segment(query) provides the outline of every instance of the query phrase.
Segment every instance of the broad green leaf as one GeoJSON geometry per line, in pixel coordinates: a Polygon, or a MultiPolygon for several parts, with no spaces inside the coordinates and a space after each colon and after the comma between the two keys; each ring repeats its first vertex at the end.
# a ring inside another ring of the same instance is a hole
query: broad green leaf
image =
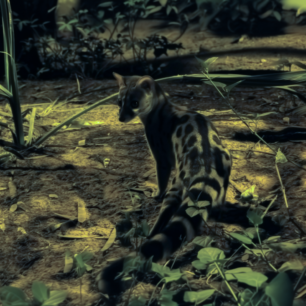
{"type": "Polygon", "coordinates": [[[185,302],[189,302],[197,304],[203,303],[206,300],[212,296],[215,291],[214,289],[208,289],[210,290],[205,290],[196,292],[192,291],[186,291],[184,294],[184,300],[185,302]]]}
{"type": "Polygon", "coordinates": [[[210,205],[210,202],[208,201],[198,201],[197,204],[198,207],[202,208],[210,205]]]}
{"type": "Polygon", "coordinates": [[[42,303],[48,299],[50,295],[49,290],[45,284],[41,282],[37,281],[34,281],[32,284],[32,292],[34,297],[38,302],[42,303]]]}
{"type": "Polygon", "coordinates": [[[261,218],[262,213],[260,209],[256,209],[254,210],[248,210],[247,215],[248,218],[250,222],[254,224],[254,226],[258,226],[262,224],[263,220],[262,222],[262,216],[261,218]]]}
{"type": "Polygon", "coordinates": [[[210,236],[206,236],[202,237],[200,236],[196,236],[198,237],[194,238],[192,242],[203,247],[203,248],[208,247],[214,242],[214,239],[210,236]]]}
{"type": "Polygon", "coordinates": [[[93,258],[93,254],[89,252],[84,252],[80,253],[81,256],[84,263],[85,263],[93,258]]]}
{"type": "Polygon", "coordinates": [[[292,305],[293,300],[294,296],[293,287],[291,282],[289,278],[286,273],[282,272],[281,272],[265,287],[265,291],[266,295],[270,297],[272,302],[272,306],[285,306],[292,305]]]}
{"type": "Polygon", "coordinates": [[[157,273],[163,278],[166,283],[173,281],[175,281],[181,278],[183,274],[180,271],[180,269],[176,269],[170,270],[170,268],[168,267],[159,265],[155,263],[152,263],[152,271],[157,273]]]}
{"type": "Polygon", "coordinates": [[[176,293],[175,291],[171,291],[166,289],[164,289],[161,294],[161,296],[159,300],[161,306],[177,306],[178,304],[176,302],[172,301],[174,293],[175,295],[176,293]]]}
{"type": "Polygon", "coordinates": [[[280,148],[279,148],[276,155],[276,163],[284,163],[288,162],[288,161],[285,155],[281,152],[280,148]]]}
{"type": "Polygon", "coordinates": [[[180,271],[180,269],[174,269],[169,273],[166,274],[169,276],[164,277],[164,281],[167,283],[178,280],[182,277],[183,274],[180,271]]]}
{"type": "Polygon", "coordinates": [[[204,248],[199,251],[197,256],[203,264],[204,263],[209,263],[219,259],[224,259],[225,257],[225,255],[223,251],[217,248],[207,247],[208,248],[204,248]]]}
{"type": "Polygon", "coordinates": [[[233,275],[238,281],[239,282],[244,283],[250,286],[258,288],[265,282],[269,279],[264,275],[262,273],[256,272],[249,272],[247,273],[235,273],[237,274],[231,273],[231,275],[233,275]]]}
{"type": "Polygon", "coordinates": [[[289,261],[284,263],[278,270],[278,272],[284,272],[288,270],[303,270],[304,266],[300,260],[296,260],[292,261],[289,261]]]}
{"type": "Polygon", "coordinates": [[[163,278],[166,272],[167,271],[167,272],[171,270],[167,267],[165,267],[156,263],[152,262],[152,266],[151,270],[156,273],[158,273],[161,277],[162,278],[163,278]],[[168,268],[170,270],[167,270],[168,268]]]}
{"type": "Polygon", "coordinates": [[[166,5],[168,0],[158,0],[163,7],[166,5]]]}
{"type": "Polygon", "coordinates": [[[20,303],[20,305],[28,305],[28,303],[26,300],[26,296],[23,291],[19,288],[11,286],[5,286],[1,288],[0,289],[0,301],[6,301],[12,304],[16,303],[20,303]]]}
{"type": "Polygon", "coordinates": [[[193,217],[199,214],[199,210],[193,207],[190,207],[186,209],[186,213],[191,217],[193,217]]]}
{"type": "Polygon", "coordinates": [[[243,235],[236,233],[230,233],[230,237],[231,236],[239,241],[240,241],[245,244],[253,244],[251,239],[243,235]]]}
{"type": "Polygon", "coordinates": [[[50,291],[50,295],[49,299],[42,304],[42,306],[53,306],[57,305],[61,303],[65,300],[67,296],[67,292],[63,290],[57,290],[55,291],[50,291]]]}
{"type": "Polygon", "coordinates": [[[192,262],[192,266],[198,270],[205,270],[207,266],[208,265],[203,263],[199,260],[196,260],[192,262]]]}
{"type": "Polygon", "coordinates": [[[82,267],[84,267],[84,262],[81,254],[75,254],[74,256],[77,266],[82,267]]]}

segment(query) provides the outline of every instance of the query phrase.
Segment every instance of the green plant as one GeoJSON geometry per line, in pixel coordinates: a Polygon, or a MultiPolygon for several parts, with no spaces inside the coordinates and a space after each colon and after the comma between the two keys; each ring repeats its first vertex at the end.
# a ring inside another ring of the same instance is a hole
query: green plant
{"type": "Polygon", "coordinates": [[[3,304],[3,306],[32,306],[30,305],[37,306],[55,306],[61,303],[66,299],[67,295],[66,291],[58,290],[52,291],[43,283],[38,281],[34,281],[32,285],[32,293],[34,298],[32,301],[28,299],[22,290],[18,288],[11,286],[7,286],[0,288],[0,300],[3,304]]]}
{"type": "Polygon", "coordinates": [[[87,272],[92,270],[92,267],[85,262],[92,260],[93,254],[89,252],[84,251],[78,254],[74,254],[73,258],[68,250],[67,252],[66,250],[65,257],[65,262],[64,273],[67,273],[74,269],[79,277],[80,277],[80,298],[82,303],[82,277],[85,273],[87,270],[87,272]]]}

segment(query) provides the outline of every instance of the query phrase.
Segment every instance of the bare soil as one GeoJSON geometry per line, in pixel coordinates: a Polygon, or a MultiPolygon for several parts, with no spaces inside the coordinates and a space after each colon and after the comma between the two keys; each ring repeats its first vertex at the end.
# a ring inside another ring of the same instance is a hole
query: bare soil
{"type": "MultiPolygon", "coordinates": [[[[160,205],[149,196],[156,187],[155,165],[146,143],[143,127],[138,117],[126,125],[118,121],[118,108],[113,101],[82,116],[83,125],[76,126],[72,129],[63,129],[44,143],[50,155],[36,156],[6,164],[0,172],[0,223],[3,229],[0,233],[0,284],[18,287],[24,290],[27,295],[31,297],[31,285],[34,280],[42,281],[53,290],[68,290],[68,299],[64,305],[96,305],[99,295],[93,281],[96,274],[111,261],[129,253],[133,248],[123,248],[117,241],[106,252],[100,252],[119,220],[123,218],[122,210],[131,205],[131,195],[136,204],[141,204],[143,218],[152,226],[157,217],[160,205]],[[82,277],[82,303],[80,293],[80,279],[63,275],[65,251],[69,249],[73,255],[86,249],[95,255],[89,263],[94,269],[82,277]],[[77,226],[63,230],[54,230],[53,226],[68,220],[80,219],[77,226]],[[69,240],[65,235],[71,235],[69,240]]],[[[213,121],[233,157],[232,184],[230,184],[226,201],[235,208],[239,194],[254,185],[259,196],[264,198],[273,190],[278,197],[267,217],[287,215],[283,197],[279,181],[275,167],[275,157],[266,145],[234,141],[229,139],[235,131],[248,130],[239,119],[229,111],[229,107],[212,87],[176,84],[164,84],[163,88],[169,93],[173,102],[203,113],[213,121]]],[[[80,80],[82,93],[101,87],[100,91],[78,97],[78,101],[74,101],[53,110],[47,116],[41,116],[44,110],[57,98],[62,101],[71,94],[78,94],[77,81],[67,79],[51,81],[19,81],[22,111],[28,108],[37,107],[37,112],[41,117],[35,121],[35,136],[42,135],[54,125],[79,112],[88,101],[96,101],[118,92],[115,80],[80,80]]],[[[257,129],[280,130],[289,125],[283,111],[303,103],[291,95],[278,89],[239,88],[232,92],[231,104],[242,114],[258,114],[272,111],[276,114],[258,118],[257,129]]],[[[291,163],[279,164],[280,173],[285,189],[291,214],[305,231],[306,211],[306,186],[305,145],[302,141],[270,145],[276,150],[280,148],[287,157],[304,167],[297,167],[291,163]]],[[[189,32],[178,41],[183,43],[186,52],[199,50],[201,44],[210,50],[238,48],[230,43],[234,38],[207,37],[210,34],[189,32]]],[[[260,69],[273,69],[269,61],[261,61],[267,57],[260,55],[256,57],[230,56],[218,60],[211,70],[260,69]]],[[[286,46],[305,48],[304,34],[291,34],[275,37],[243,40],[237,47],[264,46],[286,46]]],[[[279,235],[285,240],[295,239],[304,235],[290,222],[286,222],[277,232],[266,228],[266,236],[279,235]]],[[[284,261],[297,258],[306,266],[305,251],[292,253],[281,251],[272,253],[271,262],[278,268],[284,261]]],[[[235,231],[240,230],[242,225],[210,222],[213,227],[209,231],[219,242],[218,247],[222,247],[222,230],[235,231]]],[[[220,281],[206,282],[190,275],[190,285],[194,290],[214,287],[229,296],[220,281]]],[[[255,271],[266,272],[271,270],[264,262],[258,262],[250,256],[247,261],[255,271]]],[[[155,287],[150,284],[139,283],[134,292],[149,297],[155,287]]],[[[290,126],[306,126],[305,116],[290,116],[290,126]]],[[[11,113],[5,99],[0,99],[0,112],[11,113]]],[[[183,270],[191,270],[190,251],[184,261],[183,270]]],[[[2,128],[0,138],[11,141],[11,134],[2,128]]],[[[187,249],[193,248],[191,244],[179,252],[178,258],[184,258],[187,249]]],[[[292,274],[292,281],[296,284],[299,274],[292,274]]],[[[190,73],[194,73],[195,67],[190,64],[190,73]]],[[[305,94],[305,89],[301,86],[299,91],[305,94]]],[[[8,118],[1,115],[1,122],[8,118]]],[[[306,285],[305,279],[299,287],[306,285]]],[[[272,60],[280,59],[276,55],[272,60]]]]}

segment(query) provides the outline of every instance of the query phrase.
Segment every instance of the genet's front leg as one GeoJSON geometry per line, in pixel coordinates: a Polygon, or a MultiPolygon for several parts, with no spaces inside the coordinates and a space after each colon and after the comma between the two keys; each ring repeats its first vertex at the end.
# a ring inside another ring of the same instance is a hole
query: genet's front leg
{"type": "Polygon", "coordinates": [[[153,194],[154,199],[155,199],[160,202],[162,202],[164,196],[165,196],[169,179],[171,172],[171,168],[172,168],[170,163],[164,160],[156,160],[157,181],[158,186],[158,190],[154,193],[153,194]]]}

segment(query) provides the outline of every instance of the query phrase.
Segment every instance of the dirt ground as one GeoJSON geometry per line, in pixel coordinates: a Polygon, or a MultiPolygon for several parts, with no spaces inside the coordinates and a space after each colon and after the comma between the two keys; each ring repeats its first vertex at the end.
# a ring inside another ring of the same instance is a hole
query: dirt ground
{"type": "MultiPolygon", "coordinates": [[[[117,240],[106,252],[100,252],[119,220],[123,218],[122,210],[132,205],[131,195],[136,204],[141,204],[142,217],[152,226],[158,215],[160,205],[149,196],[156,187],[154,163],[147,146],[142,125],[138,117],[127,124],[118,121],[118,108],[113,101],[81,116],[79,123],[70,129],[63,129],[43,144],[50,154],[46,156],[35,156],[4,165],[0,172],[0,243],[0,284],[18,287],[24,290],[27,295],[31,297],[31,285],[34,280],[42,281],[53,290],[67,290],[69,296],[64,305],[97,305],[99,294],[94,285],[94,277],[99,271],[113,260],[131,252],[133,247],[123,248],[117,240]],[[82,303],[80,293],[80,279],[63,274],[65,253],[69,249],[73,255],[84,250],[94,253],[94,257],[89,263],[93,268],[92,273],[86,273],[82,278],[82,303]],[[63,230],[54,227],[62,221],[79,219],[77,226],[63,230]]],[[[214,123],[233,158],[231,180],[226,199],[231,206],[237,206],[239,193],[256,184],[256,194],[265,199],[272,191],[278,198],[266,216],[286,216],[286,211],[272,152],[266,145],[230,140],[234,132],[248,129],[232,112],[216,91],[207,85],[163,84],[163,88],[169,93],[172,101],[207,115],[214,123]]],[[[101,87],[101,91],[78,96],[76,100],[55,109],[43,117],[43,112],[57,97],[61,101],[73,94],[78,95],[77,81],[67,79],[51,81],[19,81],[22,110],[35,107],[40,118],[35,121],[35,136],[41,135],[57,124],[83,109],[86,103],[99,100],[117,92],[117,86],[114,80],[79,80],[82,93],[101,87]]],[[[241,114],[258,114],[272,111],[276,113],[259,119],[256,126],[260,129],[279,130],[289,125],[283,112],[303,103],[289,94],[277,89],[247,88],[238,87],[231,94],[231,103],[241,114]]],[[[287,157],[302,166],[298,167],[291,163],[279,164],[281,177],[284,184],[291,214],[299,225],[306,231],[306,152],[304,142],[288,142],[270,145],[276,150],[280,148],[287,157]]],[[[199,51],[199,44],[210,50],[223,50],[241,47],[275,46],[305,48],[304,34],[292,34],[268,38],[245,39],[237,45],[230,44],[233,38],[217,38],[205,33],[189,33],[180,40],[186,48],[184,52],[199,51]]],[[[241,56],[219,58],[211,70],[260,69],[273,69],[266,55],[247,57],[241,56]]],[[[285,241],[305,237],[290,221],[277,230],[266,228],[266,237],[279,235],[285,241]]],[[[298,259],[306,266],[305,251],[295,253],[280,251],[274,253],[271,262],[278,268],[285,260],[298,259]]],[[[208,286],[204,280],[190,276],[190,285],[193,290],[215,287],[228,296],[220,282],[214,281],[208,286]]],[[[240,230],[242,225],[210,222],[215,230],[212,234],[220,238],[220,230],[235,231],[240,230]]],[[[134,292],[149,297],[154,289],[154,285],[139,283],[134,292]]],[[[305,116],[290,116],[289,126],[306,126],[305,116]]],[[[0,112],[11,113],[4,98],[0,98],[0,112]]],[[[299,284],[302,289],[301,305],[306,302],[305,279],[299,284]]],[[[9,132],[1,128],[1,139],[12,141],[9,132]]],[[[262,263],[253,267],[255,271],[267,272],[268,268],[262,263]]],[[[183,270],[191,270],[190,258],[186,256],[183,270]]],[[[178,258],[183,257],[190,245],[180,251],[178,258]]],[[[295,285],[300,274],[293,274],[292,279],[295,285]]],[[[190,73],[194,73],[196,67],[190,64],[190,73]]],[[[0,113],[2,123],[8,118],[0,113]]],[[[300,86],[299,91],[306,94],[305,88],[300,86]]],[[[281,57],[276,55],[270,60],[276,60],[281,57]]],[[[289,60],[304,59],[288,57],[289,60]]],[[[123,301],[128,297],[124,294],[123,301]]]]}

